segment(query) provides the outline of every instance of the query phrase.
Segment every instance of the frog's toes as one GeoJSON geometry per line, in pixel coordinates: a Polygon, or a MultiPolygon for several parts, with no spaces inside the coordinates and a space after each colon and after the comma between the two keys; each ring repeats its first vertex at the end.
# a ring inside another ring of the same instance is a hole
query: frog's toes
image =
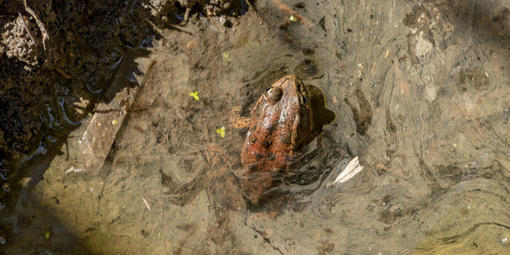
{"type": "Polygon", "coordinates": [[[201,171],[198,176],[188,183],[183,184],[179,184],[172,178],[170,174],[165,174],[160,168],[161,180],[161,184],[168,189],[165,193],[170,195],[170,202],[175,205],[182,206],[187,204],[193,200],[198,194],[202,188],[205,177],[205,170],[201,171]]]}
{"type": "Polygon", "coordinates": [[[230,112],[229,117],[229,121],[231,126],[236,129],[241,129],[249,127],[251,119],[252,118],[246,117],[241,117],[241,107],[239,106],[235,106],[230,112]]]}

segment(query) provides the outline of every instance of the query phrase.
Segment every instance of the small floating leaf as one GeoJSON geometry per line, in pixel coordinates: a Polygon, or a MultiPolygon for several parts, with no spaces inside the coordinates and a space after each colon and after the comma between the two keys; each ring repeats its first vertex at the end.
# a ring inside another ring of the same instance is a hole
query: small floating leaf
{"type": "Polygon", "coordinates": [[[297,18],[293,15],[292,14],[289,18],[290,21],[293,22],[297,22],[297,18]]]}
{"type": "Polygon", "coordinates": [[[114,125],[118,125],[119,123],[119,121],[117,120],[112,120],[112,124],[114,125]]]}
{"type": "Polygon", "coordinates": [[[46,233],[45,231],[44,238],[48,240],[51,236],[51,232],[49,231],[47,231],[46,233]]]}
{"type": "Polygon", "coordinates": [[[224,52],[223,51],[222,56],[225,60],[229,60],[229,56],[230,57],[228,52],[224,52]]]}
{"type": "Polygon", "coordinates": [[[225,137],[225,127],[223,126],[220,128],[216,129],[216,131],[222,138],[225,137]]]}
{"type": "Polygon", "coordinates": [[[198,101],[199,99],[198,92],[196,89],[195,92],[191,92],[188,94],[194,98],[194,99],[198,101]]]}

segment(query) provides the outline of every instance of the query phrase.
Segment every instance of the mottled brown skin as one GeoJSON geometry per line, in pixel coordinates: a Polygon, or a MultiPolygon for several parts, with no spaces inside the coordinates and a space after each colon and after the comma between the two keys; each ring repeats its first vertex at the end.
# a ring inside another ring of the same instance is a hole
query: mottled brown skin
{"type": "Polygon", "coordinates": [[[247,135],[241,153],[241,160],[246,173],[242,185],[248,197],[252,203],[257,204],[271,188],[276,187],[294,164],[299,154],[314,137],[312,108],[304,85],[293,75],[287,75],[276,82],[260,97],[252,111],[247,135]]]}

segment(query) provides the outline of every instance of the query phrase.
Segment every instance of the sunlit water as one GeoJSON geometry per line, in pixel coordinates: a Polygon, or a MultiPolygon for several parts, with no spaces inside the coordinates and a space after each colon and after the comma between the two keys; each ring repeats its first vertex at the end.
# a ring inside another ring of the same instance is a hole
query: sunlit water
{"type": "Polygon", "coordinates": [[[117,137],[103,168],[98,172],[66,172],[75,162],[76,142],[82,129],[69,138],[69,151],[55,157],[44,177],[33,189],[26,190],[12,217],[2,221],[12,221],[20,233],[19,243],[10,247],[13,253],[29,245],[22,243],[31,238],[39,251],[62,252],[67,249],[85,253],[110,254],[138,254],[149,251],[153,254],[437,254],[509,254],[510,222],[507,198],[510,185],[509,134],[508,55],[508,25],[494,25],[507,2],[492,6],[482,1],[467,1],[458,5],[403,2],[308,3],[304,8],[293,7],[298,2],[258,1],[258,13],[251,11],[234,22],[233,28],[226,28],[215,18],[184,27],[186,33],[174,30],[164,32],[163,39],[155,43],[151,57],[156,61],[117,137]],[[232,126],[232,120],[247,115],[256,100],[271,83],[287,73],[297,73],[304,81],[320,90],[335,118],[308,147],[303,162],[296,171],[310,182],[300,186],[298,181],[281,185],[287,196],[261,207],[253,207],[245,201],[237,184],[242,172],[239,155],[246,131],[232,126]],[[364,171],[345,183],[329,185],[351,159],[358,155],[364,171]],[[289,21],[289,15],[301,14],[297,22],[289,21]],[[283,5],[291,6],[297,13],[288,12],[283,5]],[[199,101],[189,95],[197,90],[199,101]],[[218,132],[224,126],[225,138],[218,132]]]}

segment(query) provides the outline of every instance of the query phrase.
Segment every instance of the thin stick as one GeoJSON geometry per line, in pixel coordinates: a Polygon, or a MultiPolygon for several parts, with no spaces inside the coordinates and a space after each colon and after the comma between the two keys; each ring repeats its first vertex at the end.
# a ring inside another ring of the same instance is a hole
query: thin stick
{"type": "Polygon", "coordinates": [[[26,0],[22,1],[24,2],[25,9],[35,20],[40,30],[42,35],[42,39],[43,49],[46,49],[46,40],[50,39],[49,38],[49,36],[45,28],[43,23],[40,20],[35,14],[35,13],[28,5],[26,0]]]}
{"type": "Polygon", "coordinates": [[[150,212],[151,209],[148,203],[144,197],[142,197],[143,201],[150,212]]]}
{"type": "Polygon", "coordinates": [[[38,42],[34,40],[34,38],[25,21],[25,19],[22,14],[18,12],[18,14],[21,19],[23,25],[32,41],[37,44],[38,44],[38,42]]]}

